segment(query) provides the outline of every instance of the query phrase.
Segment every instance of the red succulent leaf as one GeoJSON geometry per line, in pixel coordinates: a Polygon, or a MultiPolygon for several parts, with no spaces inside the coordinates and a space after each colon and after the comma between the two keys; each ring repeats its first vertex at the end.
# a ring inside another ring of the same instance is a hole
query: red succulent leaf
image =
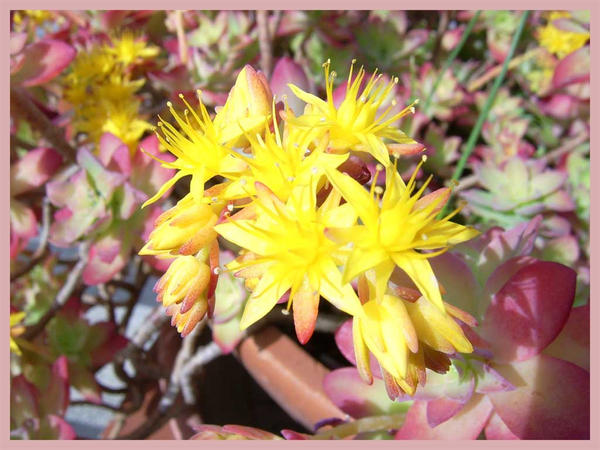
{"type": "Polygon", "coordinates": [[[488,394],[496,412],[512,433],[522,439],[590,439],[590,381],[589,372],[569,362],[541,354],[525,361],[515,362],[509,365],[495,367],[498,371],[517,387],[515,390],[488,394]]]}
{"type": "Polygon", "coordinates": [[[554,89],[558,89],[574,83],[588,82],[590,78],[590,46],[585,46],[567,55],[557,65],[552,80],[552,85],[554,89]]]}
{"type": "Polygon", "coordinates": [[[491,345],[496,361],[523,361],[540,353],[559,333],[565,324],[569,314],[575,293],[576,281],[576,273],[572,269],[554,262],[537,261],[519,269],[510,279],[493,297],[492,301],[485,314],[480,333],[491,345]]]}
{"type": "MultiPolygon", "coordinates": [[[[352,332],[352,318],[343,323],[338,329],[335,334],[335,341],[338,348],[344,357],[353,364],[356,365],[356,360],[354,350],[352,332]]],[[[381,378],[381,369],[375,357],[370,352],[369,356],[370,360],[370,367],[373,374],[376,378],[381,378]]]]}
{"type": "Polygon", "coordinates": [[[18,70],[13,75],[11,81],[27,87],[40,85],[49,81],[54,78],[64,70],[74,58],[76,53],[74,48],[65,42],[51,39],[45,39],[27,46],[17,57],[21,59],[18,64],[18,70]]]}
{"type": "Polygon", "coordinates": [[[567,322],[558,336],[542,353],[571,362],[587,370],[590,368],[590,306],[589,304],[572,309],[567,322]]]}
{"type": "Polygon", "coordinates": [[[406,410],[406,404],[399,403],[403,401],[410,401],[412,398],[407,395],[402,399],[398,401],[389,400],[383,381],[379,379],[374,379],[372,384],[368,384],[363,381],[358,372],[354,367],[347,367],[332,371],[325,378],[323,384],[325,392],[333,403],[346,413],[355,418],[385,414],[390,414],[406,410]]]}
{"type": "Polygon", "coordinates": [[[304,112],[304,102],[293,94],[291,90],[288,86],[290,83],[305,91],[309,91],[309,86],[308,79],[302,67],[292,59],[286,56],[279,59],[274,67],[270,82],[270,86],[273,94],[279,100],[285,96],[287,103],[297,117],[304,112]]]}
{"type": "Polygon", "coordinates": [[[10,188],[12,196],[18,195],[40,186],[46,182],[59,168],[62,162],[62,157],[57,151],[51,148],[37,148],[27,152],[20,160],[11,165],[10,176],[10,188]]]}

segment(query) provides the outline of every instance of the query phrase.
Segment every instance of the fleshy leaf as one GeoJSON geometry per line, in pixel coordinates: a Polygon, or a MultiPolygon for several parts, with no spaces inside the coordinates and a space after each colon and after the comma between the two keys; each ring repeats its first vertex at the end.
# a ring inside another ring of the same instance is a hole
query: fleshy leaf
{"type": "Polygon", "coordinates": [[[544,355],[539,355],[528,360],[514,363],[508,366],[496,366],[498,371],[518,388],[512,391],[488,394],[497,413],[512,433],[522,439],[590,439],[590,380],[588,372],[569,362],[544,355]]]}
{"type": "Polygon", "coordinates": [[[48,180],[58,169],[62,162],[62,157],[58,152],[51,148],[37,148],[27,152],[20,160],[11,165],[10,176],[10,185],[11,195],[14,196],[30,190],[40,186],[48,180]]]}
{"type": "Polygon", "coordinates": [[[552,80],[552,85],[555,90],[571,84],[589,81],[590,77],[590,46],[585,46],[571,53],[561,60],[556,67],[552,80]]]}
{"type": "Polygon", "coordinates": [[[75,56],[76,53],[74,48],[65,42],[51,39],[45,39],[27,46],[17,58],[22,58],[19,70],[12,77],[11,82],[20,84],[27,87],[40,85],[49,81],[58,75],[68,66],[75,56]]]}
{"type": "Polygon", "coordinates": [[[427,421],[427,402],[421,401],[416,401],[408,412],[406,419],[403,426],[396,434],[395,439],[438,439],[453,440],[476,439],[485,425],[492,411],[492,406],[489,400],[484,396],[475,394],[468,403],[452,419],[441,424],[434,428],[430,427],[427,421]]]}
{"type": "Polygon", "coordinates": [[[385,414],[393,414],[406,411],[410,405],[411,398],[407,396],[399,401],[391,401],[387,394],[384,383],[381,379],[375,379],[371,385],[365,383],[360,376],[357,370],[352,367],[348,367],[335,370],[329,373],[324,379],[323,386],[326,394],[341,410],[355,418],[385,414]]]}
{"type": "Polygon", "coordinates": [[[541,352],[557,336],[567,320],[575,294],[576,274],[572,269],[557,263],[537,261],[522,268],[495,294],[483,320],[481,335],[491,344],[496,361],[525,360],[541,352]]]}

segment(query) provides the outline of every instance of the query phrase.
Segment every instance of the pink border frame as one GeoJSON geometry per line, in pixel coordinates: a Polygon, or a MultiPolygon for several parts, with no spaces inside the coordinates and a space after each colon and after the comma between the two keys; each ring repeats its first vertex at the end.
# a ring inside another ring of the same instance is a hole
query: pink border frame
{"type": "MultiPolygon", "coordinates": [[[[484,446],[490,448],[563,448],[567,445],[576,448],[600,448],[599,379],[600,362],[598,351],[600,339],[600,309],[592,301],[591,350],[591,441],[583,441],[463,441],[459,443],[432,441],[415,441],[400,443],[396,441],[340,441],[244,441],[222,441],[203,444],[197,441],[179,441],[175,444],[167,441],[9,441],[10,378],[8,369],[0,372],[0,394],[1,398],[0,423],[5,431],[0,434],[0,448],[17,448],[21,449],[38,448],[58,449],[77,448],[167,448],[176,445],[181,448],[198,448],[203,445],[218,446],[222,448],[251,448],[301,446],[320,448],[376,446],[382,448],[435,448],[442,446],[446,449],[484,446]]],[[[373,0],[368,3],[369,9],[459,9],[464,10],[487,9],[543,10],[552,9],[587,9],[591,11],[591,29],[600,21],[600,3],[596,0],[489,0],[483,6],[481,0],[455,0],[451,2],[440,0],[421,0],[417,3],[388,0],[373,0]]],[[[10,9],[72,9],[126,9],[163,9],[166,4],[157,0],[136,1],[128,0],[81,1],[67,0],[56,0],[51,3],[41,0],[3,0],[1,7],[4,19],[8,23],[10,9]]],[[[364,3],[335,0],[305,0],[301,2],[264,0],[255,0],[250,3],[239,0],[220,0],[219,5],[224,9],[247,9],[251,6],[255,9],[366,9],[364,3]]],[[[3,291],[10,299],[8,276],[9,270],[9,215],[1,224],[2,243],[0,253],[6,255],[1,263],[4,276],[1,282],[3,291]]],[[[591,90],[593,99],[600,98],[600,50],[600,46],[591,44],[591,90]]],[[[9,204],[9,153],[5,151],[3,168],[4,176],[0,176],[0,190],[3,194],[0,201],[8,210],[9,204]]],[[[216,4],[194,0],[177,0],[173,4],[179,9],[211,8],[216,4]]],[[[9,107],[1,111],[1,125],[6,149],[9,145],[9,107]]],[[[592,160],[592,199],[600,192],[600,184],[596,183],[594,175],[600,175],[600,167],[592,160]]],[[[8,69],[9,41],[9,27],[0,40],[2,52],[5,56],[8,69]]],[[[592,101],[590,122],[595,124],[600,116],[600,103],[592,101]]],[[[1,73],[2,89],[9,97],[9,72],[5,69],[1,73]]],[[[600,244],[596,245],[596,239],[590,234],[592,258],[600,252],[600,244]]],[[[9,346],[0,346],[0,360],[9,362],[9,346]]],[[[591,223],[595,223],[599,213],[598,205],[591,202],[591,223]]],[[[600,138],[600,129],[591,126],[591,142],[598,142],[600,138]]],[[[8,319],[1,324],[5,336],[9,334],[8,319]]],[[[595,279],[596,266],[591,264],[591,279],[595,279]]],[[[596,283],[591,284],[591,298],[597,291],[596,283]]]]}

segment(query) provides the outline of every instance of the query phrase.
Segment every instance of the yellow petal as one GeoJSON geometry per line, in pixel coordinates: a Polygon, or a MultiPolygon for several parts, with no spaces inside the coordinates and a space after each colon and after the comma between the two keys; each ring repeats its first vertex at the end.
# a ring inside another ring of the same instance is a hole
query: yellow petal
{"type": "Polygon", "coordinates": [[[411,257],[410,253],[403,252],[401,253],[392,253],[391,255],[394,261],[411,279],[424,296],[442,311],[445,311],[441,296],[438,282],[432,269],[429,262],[425,258],[411,257]]]}
{"type": "Polygon", "coordinates": [[[287,282],[272,268],[270,268],[262,276],[256,288],[248,299],[241,319],[240,326],[242,330],[247,328],[266,315],[275,305],[284,293],[291,287],[291,283],[287,282]]]}
{"type": "Polygon", "coordinates": [[[333,184],[334,188],[338,190],[346,200],[346,201],[352,205],[363,222],[367,227],[372,228],[376,227],[379,213],[379,209],[375,201],[364,188],[364,187],[348,175],[337,170],[332,170],[326,167],[325,171],[329,180],[333,184]]]}

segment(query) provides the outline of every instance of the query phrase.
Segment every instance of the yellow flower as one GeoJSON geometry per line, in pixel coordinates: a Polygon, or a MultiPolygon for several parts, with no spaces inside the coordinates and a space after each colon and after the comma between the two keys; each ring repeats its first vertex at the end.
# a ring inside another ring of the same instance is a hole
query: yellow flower
{"type": "Polygon", "coordinates": [[[169,101],[168,106],[171,113],[182,131],[178,131],[173,125],[160,119],[158,125],[162,132],[157,134],[160,143],[176,157],[175,161],[167,162],[157,159],[163,167],[177,169],[176,175],[164,184],[154,196],[145,202],[143,206],[147,206],[160,198],[176,181],[185,176],[191,175],[190,191],[196,201],[202,201],[204,196],[204,185],[206,181],[217,175],[229,177],[243,171],[246,166],[244,162],[232,154],[231,150],[224,146],[222,137],[214,125],[201,99],[201,94],[198,90],[198,95],[200,110],[198,114],[185,102],[189,109],[185,109],[184,118],[176,112],[169,101]]]}
{"type": "MultiPolygon", "coordinates": [[[[353,339],[358,371],[362,378],[369,384],[372,380],[368,352],[373,353],[383,370],[386,383],[393,380],[403,392],[413,395],[419,382],[423,383],[426,367],[430,359],[445,360],[449,364],[447,356],[456,352],[471,353],[473,348],[460,327],[448,313],[442,311],[422,296],[414,302],[408,301],[394,295],[385,294],[380,302],[374,299],[366,302],[363,306],[364,314],[353,318],[353,339]]],[[[449,312],[453,312],[456,308],[448,308],[449,312]]]]}
{"type": "Polygon", "coordinates": [[[210,279],[210,270],[207,264],[194,256],[178,256],[171,264],[166,272],[156,284],[154,290],[158,294],[157,301],[162,302],[163,306],[167,307],[167,311],[172,318],[173,325],[177,325],[177,330],[184,335],[188,334],[205,314],[208,308],[206,292],[210,279]]]}
{"type": "Polygon", "coordinates": [[[362,221],[361,225],[329,230],[330,236],[339,241],[354,245],[345,267],[343,282],[348,282],[358,275],[372,268],[376,275],[376,296],[379,301],[386,291],[388,281],[395,266],[403,270],[412,280],[424,296],[443,311],[444,309],[437,280],[427,259],[446,251],[450,245],[456,244],[470,239],[478,234],[476,230],[448,221],[458,210],[441,220],[436,220],[436,214],[449,197],[449,189],[441,189],[419,200],[432,177],[414,194],[416,174],[425,159],[423,159],[406,186],[393,165],[386,170],[386,188],[380,202],[373,192],[369,193],[360,184],[350,177],[335,170],[326,170],[329,179],[333,185],[353,207],[362,221]],[[431,250],[439,250],[435,252],[424,253],[431,250]]]}
{"type": "Polygon", "coordinates": [[[414,140],[392,125],[396,121],[410,112],[414,112],[413,106],[415,102],[397,114],[390,115],[390,111],[396,104],[394,100],[391,106],[377,117],[378,109],[398,82],[396,77],[386,86],[379,82],[381,75],[373,74],[360,94],[359,89],[366,72],[361,68],[353,82],[352,77],[353,62],[348,79],[345,97],[337,109],[333,101],[333,85],[335,72],[330,73],[330,60],[324,64],[325,73],[327,100],[325,101],[300,89],[292,84],[288,85],[295,95],[306,102],[309,106],[303,115],[297,118],[291,117],[292,112],[288,111],[288,121],[292,124],[306,128],[319,128],[323,133],[328,132],[330,141],[329,145],[334,150],[344,152],[351,150],[367,152],[385,166],[390,164],[388,145],[383,141],[387,139],[400,144],[417,144],[414,140]]]}
{"type": "Polygon", "coordinates": [[[155,222],[155,228],[151,233],[148,241],[140,251],[139,255],[161,255],[165,256],[190,255],[196,254],[200,250],[208,246],[217,237],[213,227],[217,222],[218,218],[217,214],[218,206],[195,201],[189,193],[173,207],[159,216],[155,222]]]}
{"type": "Polygon", "coordinates": [[[22,354],[17,342],[16,338],[20,335],[25,331],[25,327],[21,323],[25,316],[25,312],[19,312],[15,313],[10,313],[10,350],[17,355],[21,355],[22,354]]]}
{"type": "Polygon", "coordinates": [[[342,282],[341,275],[337,267],[339,260],[336,254],[339,246],[325,236],[324,229],[331,226],[342,227],[355,223],[355,216],[348,204],[339,206],[340,195],[331,195],[317,210],[315,193],[310,185],[296,187],[284,205],[267,187],[256,182],[256,220],[230,220],[215,227],[217,233],[232,242],[254,253],[257,258],[245,261],[244,266],[262,265],[262,274],[258,283],[248,300],[241,321],[243,330],[261,318],[271,310],[284,293],[290,290],[290,298],[288,306],[292,305],[297,336],[301,343],[307,342],[313,332],[317,314],[320,295],[348,314],[360,314],[360,303],[351,285],[342,282]]]}
{"type": "Polygon", "coordinates": [[[141,103],[135,94],[144,84],[144,79],[131,80],[123,55],[120,49],[132,46],[142,55],[149,55],[145,50],[139,50],[139,46],[145,49],[145,44],[136,40],[128,32],[121,37],[112,37],[112,44],[94,45],[88,50],[79,51],[77,56],[71,66],[71,71],[65,77],[65,98],[74,108],[72,124],[75,131],[87,134],[90,141],[97,144],[104,133],[109,132],[121,139],[130,149],[132,153],[136,151],[138,142],[142,135],[152,127],[139,114],[141,103]]]}
{"type": "Polygon", "coordinates": [[[589,40],[590,34],[586,32],[565,31],[556,27],[553,22],[558,19],[563,18],[571,18],[571,13],[564,11],[554,11],[549,14],[547,26],[542,27],[539,31],[538,38],[540,45],[560,58],[562,58],[583,46],[589,40]]]}
{"type": "Polygon", "coordinates": [[[132,33],[128,31],[124,31],[120,36],[111,38],[111,46],[106,46],[106,52],[114,56],[117,62],[127,66],[157,56],[159,52],[159,48],[151,45],[147,46],[145,41],[141,37],[137,37],[132,33]]]}
{"type": "Polygon", "coordinates": [[[246,134],[252,153],[252,157],[239,156],[247,163],[249,170],[231,183],[221,193],[223,200],[244,198],[255,194],[254,186],[257,180],[276,193],[281,201],[286,202],[295,186],[313,184],[313,190],[317,193],[324,183],[324,167],[335,169],[347,159],[348,155],[342,155],[326,153],[327,138],[323,137],[315,149],[310,148],[318,132],[314,130],[306,130],[288,126],[282,140],[279,131],[278,125],[273,114],[273,122],[274,134],[267,126],[264,140],[258,135],[246,134]]]}

